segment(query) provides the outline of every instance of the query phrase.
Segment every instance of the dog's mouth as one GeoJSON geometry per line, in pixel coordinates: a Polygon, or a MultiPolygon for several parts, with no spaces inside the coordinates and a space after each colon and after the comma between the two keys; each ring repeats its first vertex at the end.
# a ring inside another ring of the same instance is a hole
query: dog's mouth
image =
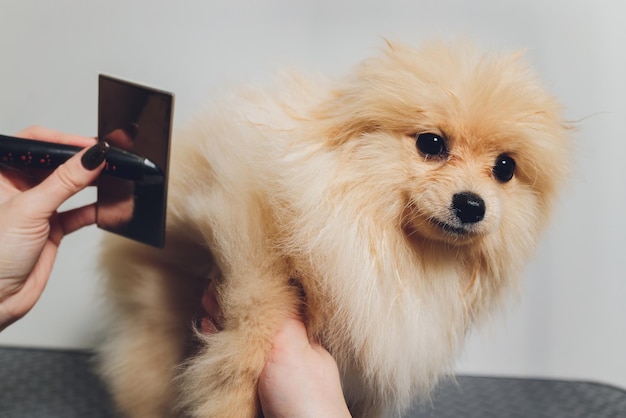
{"type": "Polygon", "coordinates": [[[432,225],[436,227],[448,235],[452,235],[456,237],[473,235],[472,231],[466,228],[462,227],[458,227],[445,222],[439,220],[435,218],[430,218],[429,221],[432,225]]]}
{"type": "Polygon", "coordinates": [[[426,214],[418,210],[417,205],[411,204],[408,208],[405,227],[409,236],[416,234],[424,238],[436,241],[442,241],[454,245],[463,245],[472,242],[476,239],[488,233],[482,222],[469,223],[455,222],[452,216],[448,216],[444,213],[442,217],[432,214],[426,214]]]}

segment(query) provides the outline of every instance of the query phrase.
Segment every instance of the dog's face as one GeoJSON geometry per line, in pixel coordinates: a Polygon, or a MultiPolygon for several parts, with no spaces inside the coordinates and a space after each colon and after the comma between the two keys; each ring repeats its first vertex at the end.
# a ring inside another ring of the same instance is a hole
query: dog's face
{"type": "Polygon", "coordinates": [[[543,90],[518,56],[480,55],[467,45],[453,46],[438,42],[419,51],[391,44],[384,56],[366,62],[357,70],[356,75],[339,88],[322,112],[330,123],[327,130],[330,144],[348,154],[346,170],[370,172],[369,180],[361,179],[363,190],[351,196],[362,196],[362,208],[378,205],[381,213],[393,212],[407,235],[450,245],[467,245],[494,234],[499,244],[532,243],[544,221],[557,186],[565,175],[569,153],[567,129],[561,118],[559,104],[543,90]]]}
{"type": "Polygon", "coordinates": [[[407,192],[409,203],[407,207],[406,224],[410,231],[431,239],[456,244],[465,244],[494,230],[499,224],[502,213],[503,199],[507,189],[513,188],[517,165],[514,153],[504,147],[487,146],[480,141],[472,140],[472,133],[457,134],[451,140],[451,135],[439,129],[432,128],[415,134],[415,145],[417,157],[414,163],[415,179],[419,178],[407,192]]]}

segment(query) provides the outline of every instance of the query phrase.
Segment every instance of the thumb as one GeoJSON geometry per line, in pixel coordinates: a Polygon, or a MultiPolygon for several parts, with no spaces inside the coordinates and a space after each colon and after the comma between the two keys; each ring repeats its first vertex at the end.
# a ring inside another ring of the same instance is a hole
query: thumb
{"type": "Polygon", "coordinates": [[[60,205],[72,196],[91,184],[98,176],[104,165],[103,163],[109,148],[108,142],[99,142],[91,147],[78,153],[61,165],[40,184],[23,193],[23,197],[28,203],[27,207],[32,210],[31,215],[38,217],[48,218],[57,210],[60,205]]]}

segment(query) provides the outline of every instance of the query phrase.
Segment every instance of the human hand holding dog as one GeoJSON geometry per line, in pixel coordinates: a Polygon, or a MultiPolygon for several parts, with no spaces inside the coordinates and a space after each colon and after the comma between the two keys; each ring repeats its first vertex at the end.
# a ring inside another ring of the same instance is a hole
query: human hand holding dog
{"type": "MultiPolygon", "coordinates": [[[[318,417],[341,418],[351,417],[344,398],[337,364],[329,352],[320,345],[309,340],[305,325],[300,317],[286,318],[273,340],[272,348],[258,383],[258,393],[263,413],[266,418],[299,418],[318,417]]],[[[207,334],[219,332],[221,314],[212,282],[205,290],[201,303],[206,314],[199,323],[201,332],[207,334]]]]}
{"type": "Polygon", "coordinates": [[[18,137],[78,146],[91,147],[78,153],[42,180],[37,176],[27,176],[16,170],[0,169],[0,331],[30,311],[39,298],[49,278],[61,239],[66,235],[88,225],[95,223],[96,217],[94,204],[63,212],[57,212],[58,207],[69,198],[95,181],[102,168],[107,149],[103,142],[94,146],[94,139],[62,133],[38,127],[32,127],[18,133],[18,137]]]}
{"type": "Polygon", "coordinates": [[[351,416],[343,395],[337,364],[328,351],[318,344],[309,341],[304,323],[299,318],[288,318],[274,338],[269,358],[259,380],[258,391],[261,404],[265,417],[272,418],[301,417],[330,417],[335,418],[351,416]]]}

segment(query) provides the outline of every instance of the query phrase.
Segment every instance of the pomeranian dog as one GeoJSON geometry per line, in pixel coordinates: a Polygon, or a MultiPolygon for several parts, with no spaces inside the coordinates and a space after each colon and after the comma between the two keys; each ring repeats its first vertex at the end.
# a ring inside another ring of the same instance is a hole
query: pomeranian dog
{"type": "Polygon", "coordinates": [[[470,44],[436,41],[417,49],[389,42],[376,57],[364,61],[347,77],[333,81],[288,74],[273,89],[243,88],[197,117],[173,142],[166,249],[158,250],[120,238],[108,237],[102,255],[108,298],[114,314],[102,352],[102,369],[117,404],[128,417],[252,417],[260,415],[256,387],[277,330],[286,318],[302,310],[310,338],[323,344],[337,361],[348,406],[355,418],[399,414],[416,396],[428,394],[440,377],[450,373],[469,328],[502,302],[518,283],[524,264],[534,249],[568,165],[570,140],[560,104],[543,88],[520,54],[482,53],[470,44]],[[206,336],[194,324],[202,311],[200,300],[209,280],[214,282],[225,329],[206,336]]]}

